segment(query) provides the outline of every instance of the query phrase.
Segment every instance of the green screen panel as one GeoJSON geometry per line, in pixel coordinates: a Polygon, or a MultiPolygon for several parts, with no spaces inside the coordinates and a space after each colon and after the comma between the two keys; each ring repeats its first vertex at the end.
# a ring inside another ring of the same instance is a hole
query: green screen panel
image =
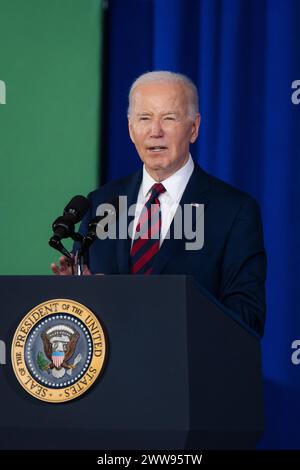
{"type": "Polygon", "coordinates": [[[1,249],[0,274],[50,274],[50,261],[55,261],[59,255],[47,245],[53,220],[62,213],[64,207],[75,194],[86,194],[98,185],[100,91],[102,7],[102,0],[0,0],[0,92],[5,98],[0,103],[0,196],[1,224],[0,237],[1,249]]]}

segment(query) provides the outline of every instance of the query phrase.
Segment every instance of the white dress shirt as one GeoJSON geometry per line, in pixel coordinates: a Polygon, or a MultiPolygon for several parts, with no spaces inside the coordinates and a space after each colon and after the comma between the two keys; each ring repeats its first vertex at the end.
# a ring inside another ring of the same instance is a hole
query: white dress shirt
{"type": "MultiPolygon", "coordinates": [[[[164,186],[166,190],[165,192],[159,195],[159,198],[161,210],[161,222],[162,220],[160,239],[160,245],[161,245],[166,236],[184,191],[193,172],[194,168],[194,162],[189,154],[189,158],[185,165],[169,177],[161,182],[164,186]]],[[[157,182],[148,173],[144,164],[143,171],[143,177],[138,196],[137,201],[133,226],[133,235],[135,233],[141,211],[150,196],[150,191],[153,185],[157,182]]]]}

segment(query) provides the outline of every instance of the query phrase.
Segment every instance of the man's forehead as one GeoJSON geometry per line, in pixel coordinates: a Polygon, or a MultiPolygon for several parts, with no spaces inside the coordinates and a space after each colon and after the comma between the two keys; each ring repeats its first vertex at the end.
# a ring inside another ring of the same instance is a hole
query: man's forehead
{"type": "Polygon", "coordinates": [[[143,84],[138,85],[132,92],[132,104],[138,108],[147,104],[160,105],[165,103],[182,104],[187,101],[187,95],[185,86],[179,83],[169,82],[156,82],[143,84]]]}

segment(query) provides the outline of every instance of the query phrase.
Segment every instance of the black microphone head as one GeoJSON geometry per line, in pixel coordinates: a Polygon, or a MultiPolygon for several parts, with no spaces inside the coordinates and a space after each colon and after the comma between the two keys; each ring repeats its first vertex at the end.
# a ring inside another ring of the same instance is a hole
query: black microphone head
{"type": "Polygon", "coordinates": [[[52,229],[55,235],[56,236],[60,239],[65,238],[69,238],[70,234],[74,232],[74,224],[71,216],[67,214],[68,215],[58,217],[53,223],[52,225],[52,229]]]}
{"type": "Polygon", "coordinates": [[[88,210],[90,205],[88,200],[86,197],[79,195],[75,195],[67,205],[64,210],[64,216],[68,215],[73,218],[72,219],[74,224],[75,224],[81,220],[84,216],[88,210]]]}

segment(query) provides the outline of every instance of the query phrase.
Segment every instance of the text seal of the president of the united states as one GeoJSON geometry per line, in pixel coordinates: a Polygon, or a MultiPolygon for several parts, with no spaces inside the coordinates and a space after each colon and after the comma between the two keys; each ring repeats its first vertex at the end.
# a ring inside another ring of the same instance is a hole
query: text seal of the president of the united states
{"type": "Polygon", "coordinates": [[[47,402],[58,403],[74,399],[86,392],[97,379],[103,367],[106,350],[106,342],[102,326],[100,322],[93,312],[83,305],[70,299],[53,299],[42,303],[30,310],[17,327],[12,344],[12,363],[15,374],[23,388],[30,394],[36,398],[47,402]]]}

